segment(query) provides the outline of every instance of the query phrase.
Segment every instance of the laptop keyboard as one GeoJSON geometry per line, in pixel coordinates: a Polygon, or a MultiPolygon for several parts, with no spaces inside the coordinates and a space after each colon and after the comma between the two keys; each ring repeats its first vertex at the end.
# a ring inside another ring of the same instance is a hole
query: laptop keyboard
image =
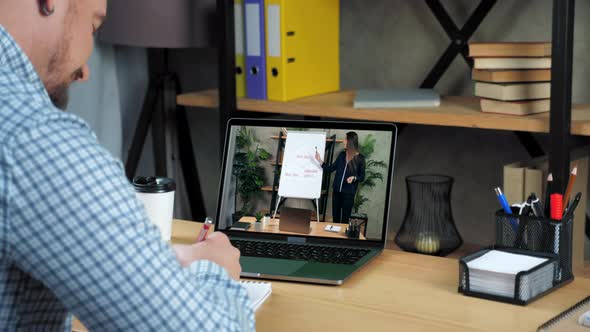
{"type": "Polygon", "coordinates": [[[341,264],[346,264],[350,265],[354,264],[371,251],[366,249],[350,248],[332,247],[309,245],[270,242],[237,240],[232,240],[231,242],[236,248],[240,250],[242,256],[286,259],[324,263],[341,264]]]}

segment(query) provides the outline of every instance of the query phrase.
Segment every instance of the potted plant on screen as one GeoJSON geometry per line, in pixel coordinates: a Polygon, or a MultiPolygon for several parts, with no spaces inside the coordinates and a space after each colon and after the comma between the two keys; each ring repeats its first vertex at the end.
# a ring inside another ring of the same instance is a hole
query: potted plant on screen
{"type": "Polygon", "coordinates": [[[263,218],[264,218],[264,214],[260,212],[257,212],[255,215],[256,222],[255,223],[255,230],[258,231],[262,231],[264,227],[263,218]]]}
{"type": "Polygon", "coordinates": [[[252,201],[261,191],[262,186],[265,182],[264,169],[259,163],[270,158],[270,153],[259,146],[260,142],[256,137],[254,131],[245,127],[241,127],[236,138],[236,153],[234,157],[233,174],[236,180],[235,202],[236,206],[233,218],[234,222],[239,220],[243,215],[251,215],[253,207],[252,201]],[[242,206],[238,211],[237,207],[238,201],[237,196],[239,196],[242,206]]]}
{"type": "Polygon", "coordinates": [[[365,196],[368,190],[375,187],[378,181],[383,182],[383,175],[380,170],[387,168],[387,164],[383,161],[371,159],[375,149],[376,138],[371,135],[367,135],[359,146],[359,152],[364,156],[366,161],[365,174],[365,181],[358,183],[358,189],[354,198],[353,209],[354,214],[350,217],[366,221],[368,220],[366,213],[360,213],[362,206],[370,199],[365,196]]]}

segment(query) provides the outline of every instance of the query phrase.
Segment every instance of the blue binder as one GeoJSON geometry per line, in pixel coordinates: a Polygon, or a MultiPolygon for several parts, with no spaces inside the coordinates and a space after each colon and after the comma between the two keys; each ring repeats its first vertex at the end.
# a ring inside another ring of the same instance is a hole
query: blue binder
{"type": "Polygon", "coordinates": [[[265,43],[266,45],[265,34],[265,13],[264,0],[245,0],[246,55],[246,94],[248,98],[267,100],[266,60],[265,43]]]}

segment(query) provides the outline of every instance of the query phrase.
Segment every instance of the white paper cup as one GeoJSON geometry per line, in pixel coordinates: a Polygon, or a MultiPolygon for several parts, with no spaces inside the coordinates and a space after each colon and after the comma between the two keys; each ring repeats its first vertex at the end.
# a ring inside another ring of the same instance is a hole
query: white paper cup
{"type": "Polygon", "coordinates": [[[174,198],[176,186],[172,179],[161,177],[135,177],[133,183],[136,193],[137,198],[143,203],[147,214],[150,221],[160,229],[162,239],[165,241],[171,241],[171,235],[172,223],[174,204],[174,198]]]}

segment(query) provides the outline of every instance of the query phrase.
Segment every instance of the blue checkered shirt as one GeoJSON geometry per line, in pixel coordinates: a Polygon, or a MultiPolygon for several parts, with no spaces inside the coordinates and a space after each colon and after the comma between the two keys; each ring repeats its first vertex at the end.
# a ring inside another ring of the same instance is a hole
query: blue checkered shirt
{"type": "Polygon", "coordinates": [[[24,330],[71,331],[71,314],[75,315],[92,331],[241,331],[254,330],[254,317],[244,288],[230,278],[222,267],[207,261],[199,261],[186,268],[180,266],[171,247],[160,239],[159,229],[149,223],[142,205],[136,198],[132,187],[125,177],[121,163],[113,158],[98,142],[87,124],[77,117],[60,111],[53,106],[43,85],[29,60],[4,28],[0,27],[0,331],[24,330]]]}

